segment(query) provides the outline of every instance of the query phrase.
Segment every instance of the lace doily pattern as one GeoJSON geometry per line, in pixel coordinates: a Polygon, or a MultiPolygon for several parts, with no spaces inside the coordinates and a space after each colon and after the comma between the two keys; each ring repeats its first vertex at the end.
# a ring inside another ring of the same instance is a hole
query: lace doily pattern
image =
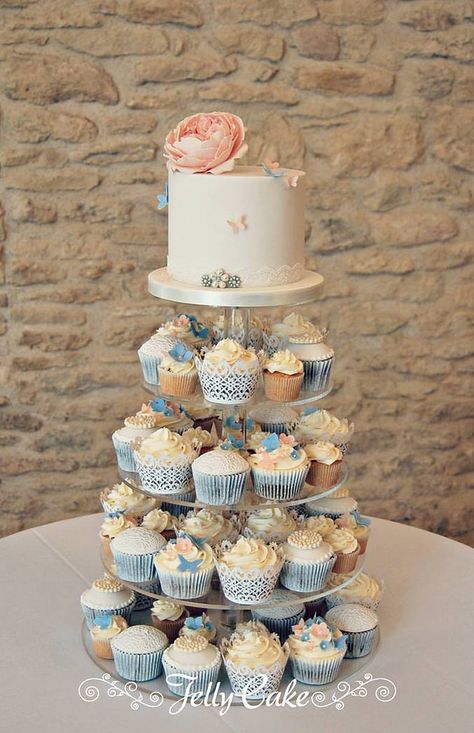
{"type": "Polygon", "coordinates": [[[283,562],[283,554],[280,547],[274,546],[278,556],[278,561],[275,565],[267,567],[261,570],[256,568],[248,570],[231,569],[224,563],[220,561],[222,551],[228,549],[231,545],[225,541],[214,549],[216,566],[223,592],[226,598],[232,602],[251,605],[270,599],[277,582],[283,562]]]}
{"type": "Polygon", "coordinates": [[[285,656],[283,661],[275,663],[269,667],[262,666],[254,668],[250,668],[242,665],[237,666],[230,661],[225,655],[225,645],[223,645],[223,650],[224,662],[233,693],[238,696],[245,696],[246,699],[259,699],[264,698],[279,688],[287,661],[288,655],[288,651],[284,648],[285,656]]]}
{"type": "Polygon", "coordinates": [[[287,336],[283,336],[281,337],[264,330],[262,333],[263,348],[269,357],[274,353],[289,348],[289,341],[287,336]]]}
{"type": "Polygon", "coordinates": [[[205,400],[210,402],[222,404],[239,404],[247,402],[251,399],[257,387],[261,373],[260,361],[255,361],[248,366],[238,362],[232,366],[223,361],[217,367],[206,362],[198,355],[195,360],[205,400]]]}
{"type": "Polygon", "coordinates": [[[138,451],[134,451],[134,456],[141,483],[144,489],[155,495],[172,495],[184,493],[190,489],[192,476],[191,471],[191,463],[184,455],[171,458],[164,457],[160,458],[154,458],[150,456],[142,456],[138,451]]]}
{"type": "MultiPolygon", "coordinates": [[[[136,592],[136,600],[135,602],[134,611],[144,611],[150,609],[153,605],[154,599],[153,597],[136,592]]],[[[155,594],[160,594],[160,584],[157,578],[153,581],[139,584],[143,589],[155,594]]]]}
{"type": "MultiPolygon", "coordinates": [[[[222,259],[214,265],[207,264],[204,272],[209,272],[220,268],[239,276],[241,281],[242,286],[255,287],[268,287],[276,285],[286,285],[298,281],[303,277],[304,271],[303,263],[298,262],[292,265],[283,265],[279,267],[275,267],[267,266],[256,269],[249,267],[237,267],[226,264],[222,259]]],[[[172,277],[181,282],[200,285],[202,272],[197,273],[196,268],[180,263],[177,266],[174,262],[170,264],[168,259],[168,271],[172,277]]]]}

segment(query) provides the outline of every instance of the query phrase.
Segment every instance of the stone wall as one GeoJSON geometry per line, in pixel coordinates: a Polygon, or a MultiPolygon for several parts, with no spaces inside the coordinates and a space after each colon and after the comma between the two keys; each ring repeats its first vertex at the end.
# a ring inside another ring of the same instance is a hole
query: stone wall
{"type": "Polygon", "coordinates": [[[468,490],[473,468],[469,437],[473,404],[469,386],[473,342],[469,335],[472,282],[474,78],[474,4],[466,0],[210,0],[196,3],[189,0],[0,0],[0,70],[2,154],[0,285],[1,322],[0,427],[3,533],[98,509],[97,490],[116,480],[110,433],[143,399],[136,349],[173,308],[146,295],[146,272],[166,262],[166,214],[155,210],[155,197],[166,177],[160,148],[166,131],[188,112],[221,108],[241,114],[248,126],[249,162],[269,157],[308,170],[307,261],[327,278],[319,302],[305,311],[329,326],[337,352],[336,393],[325,405],[356,420],[352,488],[364,511],[472,542],[473,502],[468,490]]]}

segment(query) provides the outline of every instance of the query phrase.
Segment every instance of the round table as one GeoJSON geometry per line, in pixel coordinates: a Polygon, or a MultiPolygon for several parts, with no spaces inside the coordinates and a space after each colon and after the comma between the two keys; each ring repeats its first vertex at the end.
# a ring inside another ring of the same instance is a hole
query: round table
{"type": "Polygon", "coordinates": [[[99,698],[85,702],[78,693],[82,682],[102,675],[81,645],[81,614],[79,596],[95,577],[102,575],[97,534],[102,515],[92,515],[46,525],[12,535],[0,541],[0,571],[2,595],[0,686],[2,697],[2,729],[14,733],[36,730],[42,733],[100,731],[127,733],[134,728],[155,733],[160,724],[178,731],[189,731],[191,726],[207,733],[244,730],[257,733],[270,724],[274,733],[285,733],[295,726],[303,733],[319,729],[334,733],[381,733],[443,733],[451,729],[459,733],[472,730],[472,641],[474,553],[469,547],[422,530],[375,518],[368,550],[367,572],[385,580],[386,590],[379,612],[382,637],[377,653],[362,672],[349,680],[352,691],[359,689],[363,694],[337,693],[338,702],[327,696],[323,706],[257,708],[231,707],[223,716],[219,707],[186,705],[182,711],[172,716],[168,699],[155,709],[139,703],[133,710],[133,698],[126,695],[108,696],[106,683],[96,682],[99,698]],[[391,701],[379,701],[376,695],[380,678],[390,681],[391,701]]]}

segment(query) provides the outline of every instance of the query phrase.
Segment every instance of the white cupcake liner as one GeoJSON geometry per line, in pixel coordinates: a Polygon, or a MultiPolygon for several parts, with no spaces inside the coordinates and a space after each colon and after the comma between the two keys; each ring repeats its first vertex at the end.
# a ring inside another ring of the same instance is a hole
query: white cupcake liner
{"type": "Polygon", "coordinates": [[[244,695],[246,699],[261,699],[266,697],[273,692],[279,689],[281,681],[287,661],[287,655],[282,662],[275,663],[270,667],[263,666],[252,669],[245,666],[239,666],[234,664],[224,656],[224,662],[232,690],[235,695],[240,697],[244,695]]]}
{"type": "Polygon", "coordinates": [[[294,420],[289,422],[260,422],[262,432],[277,433],[275,434],[279,435],[283,433],[287,435],[292,434],[298,425],[298,421],[294,420]]]}
{"type": "Polygon", "coordinates": [[[267,568],[262,572],[254,569],[247,572],[230,569],[223,563],[216,561],[216,565],[223,593],[226,598],[231,601],[240,604],[256,604],[271,599],[275,587],[277,583],[281,567],[281,562],[273,567],[267,568]]]}
{"type": "Polygon", "coordinates": [[[292,632],[292,627],[298,623],[305,615],[305,609],[299,613],[293,616],[278,618],[273,618],[266,617],[260,612],[258,616],[254,616],[253,612],[251,612],[254,619],[259,621],[264,624],[267,629],[272,633],[276,633],[279,637],[282,645],[286,641],[288,637],[292,632]]]}
{"type": "Polygon", "coordinates": [[[117,649],[112,645],[112,650],[115,667],[118,674],[125,679],[137,682],[142,682],[154,679],[160,676],[163,672],[162,663],[163,650],[147,653],[134,653],[124,652],[117,649]]]}
{"type": "Polygon", "coordinates": [[[112,436],[112,440],[116,454],[118,466],[122,470],[129,472],[137,472],[134,455],[133,439],[126,441],[118,437],[113,432],[112,436]]]}
{"type": "Polygon", "coordinates": [[[363,657],[368,655],[371,651],[374,638],[377,626],[370,630],[362,632],[349,632],[345,631],[342,633],[347,634],[347,638],[346,642],[347,646],[346,658],[350,659],[363,657]]]}
{"type": "Polygon", "coordinates": [[[169,661],[165,655],[162,661],[167,685],[170,692],[181,697],[187,693],[192,694],[198,693],[203,695],[208,691],[212,691],[216,685],[221,665],[221,659],[219,654],[214,665],[204,669],[193,670],[180,668],[176,665],[169,661]]]}
{"type": "Polygon", "coordinates": [[[151,553],[131,555],[115,550],[111,547],[117,576],[123,580],[135,582],[144,582],[153,580],[156,576],[156,572],[154,564],[154,557],[156,553],[151,553]]]}
{"type": "Polygon", "coordinates": [[[321,590],[326,586],[332,569],[337,558],[333,556],[326,561],[317,564],[301,563],[285,560],[280,576],[280,583],[289,590],[297,591],[314,592],[321,590]]]}
{"type": "Polygon", "coordinates": [[[255,494],[269,500],[290,500],[298,497],[304,485],[309,468],[309,464],[287,470],[260,470],[256,468],[252,468],[252,475],[255,494]]]}
{"type": "Polygon", "coordinates": [[[138,451],[134,451],[135,462],[142,486],[150,493],[155,495],[180,494],[189,490],[192,475],[191,470],[191,463],[184,460],[174,463],[160,459],[153,460],[149,455],[145,459],[138,451]]]}
{"type": "Polygon", "coordinates": [[[213,475],[203,473],[193,467],[192,471],[193,475],[197,500],[210,505],[232,505],[238,503],[244,491],[249,470],[240,473],[227,475],[213,475]]]}
{"type": "Polygon", "coordinates": [[[326,659],[316,660],[311,662],[290,656],[290,666],[293,677],[298,681],[306,684],[315,685],[322,685],[334,681],[338,673],[344,656],[345,648],[337,656],[326,659]]]}
{"type": "Polygon", "coordinates": [[[317,391],[325,389],[328,385],[334,358],[332,357],[328,359],[317,361],[307,361],[303,360],[304,375],[303,389],[306,390],[317,391]]]}
{"type": "Polygon", "coordinates": [[[100,616],[109,614],[114,615],[120,615],[130,624],[132,613],[136,608],[136,598],[135,596],[131,602],[121,607],[115,608],[104,608],[98,609],[89,607],[85,603],[81,602],[81,606],[88,630],[90,630],[94,624],[96,618],[100,616]]]}
{"type": "Polygon", "coordinates": [[[201,572],[198,571],[194,573],[177,571],[174,573],[168,572],[158,569],[158,574],[162,590],[167,596],[181,600],[200,598],[209,592],[214,571],[214,566],[201,572]]]}

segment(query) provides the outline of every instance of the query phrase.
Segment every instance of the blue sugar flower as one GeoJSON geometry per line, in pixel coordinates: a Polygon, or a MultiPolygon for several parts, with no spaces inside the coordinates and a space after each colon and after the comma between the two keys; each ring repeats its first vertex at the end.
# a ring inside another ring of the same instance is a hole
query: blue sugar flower
{"type": "Polygon", "coordinates": [[[169,203],[169,198],[168,183],[165,183],[164,190],[162,194],[158,194],[156,198],[157,198],[158,202],[158,210],[160,210],[167,207],[169,203]]]}
{"type": "Polygon", "coordinates": [[[320,643],[320,648],[324,650],[326,650],[329,646],[329,642],[326,640],[322,640],[320,643]]]}
{"type": "Polygon", "coordinates": [[[277,433],[272,433],[266,438],[262,441],[261,445],[268,451],[272,451],[278,449],[280,445],[279,439],[277,433]]]}
{"type": "Polygon", "coordinates": [[[195,630],[197,630],[203,627],[203,618],[202,616],[199,616],[195,617],[188,617],[185,621],[185,626],[190,629],[195,630]]]}
{"type": "Polygon", "coordinates": [[[178,318],[184,315],[188,318],[193,335],[201,339],[208,339],[209,329],[200,322],[198,322],[196,316],[189,314],[179,313],[178,318]]]}
{"type": "Polygon", "coordinates": [[[183,342],[177,342],[168,353],[175,361],[182,363],[186,362],[192,359],[192,353],[183,342]]]}
{"type": "Polygon", "coordinates": [[[94,624],[100,628],[100,629],[105,630],[109,628],[112,624],[113,618],[111,614],[105,614],[97,616],[94,620],[94,624]]]}
{"type": "Polygon", "coordinates": [[[307,632],[303,632],[300,637],[300,640],[303,641],[309,641],[310,637],[309,633],[307,632]]]}
{"type": "Polygon", "coordinates": [[[150,404],[153,411],[162,413],[168,417],[172,416],[174,414],[172,409],[168,405],[166,401],[162,398],[152,400],[150,404]]]}
{"type": "Polygon", "coordinates": [[[298,451],[294,448],[293,449],[290,454],[291,459],[293,460],[297,460],[299,457],[298,451]]]}
{"type": "Polygon", "coordinates": [[[241,425],[238,420],[237,421],[233,415],[232,415],[230,416],[229,416],[225,419],[224,426],[232,429],[239,430],[241,429],[241,425]]]}

